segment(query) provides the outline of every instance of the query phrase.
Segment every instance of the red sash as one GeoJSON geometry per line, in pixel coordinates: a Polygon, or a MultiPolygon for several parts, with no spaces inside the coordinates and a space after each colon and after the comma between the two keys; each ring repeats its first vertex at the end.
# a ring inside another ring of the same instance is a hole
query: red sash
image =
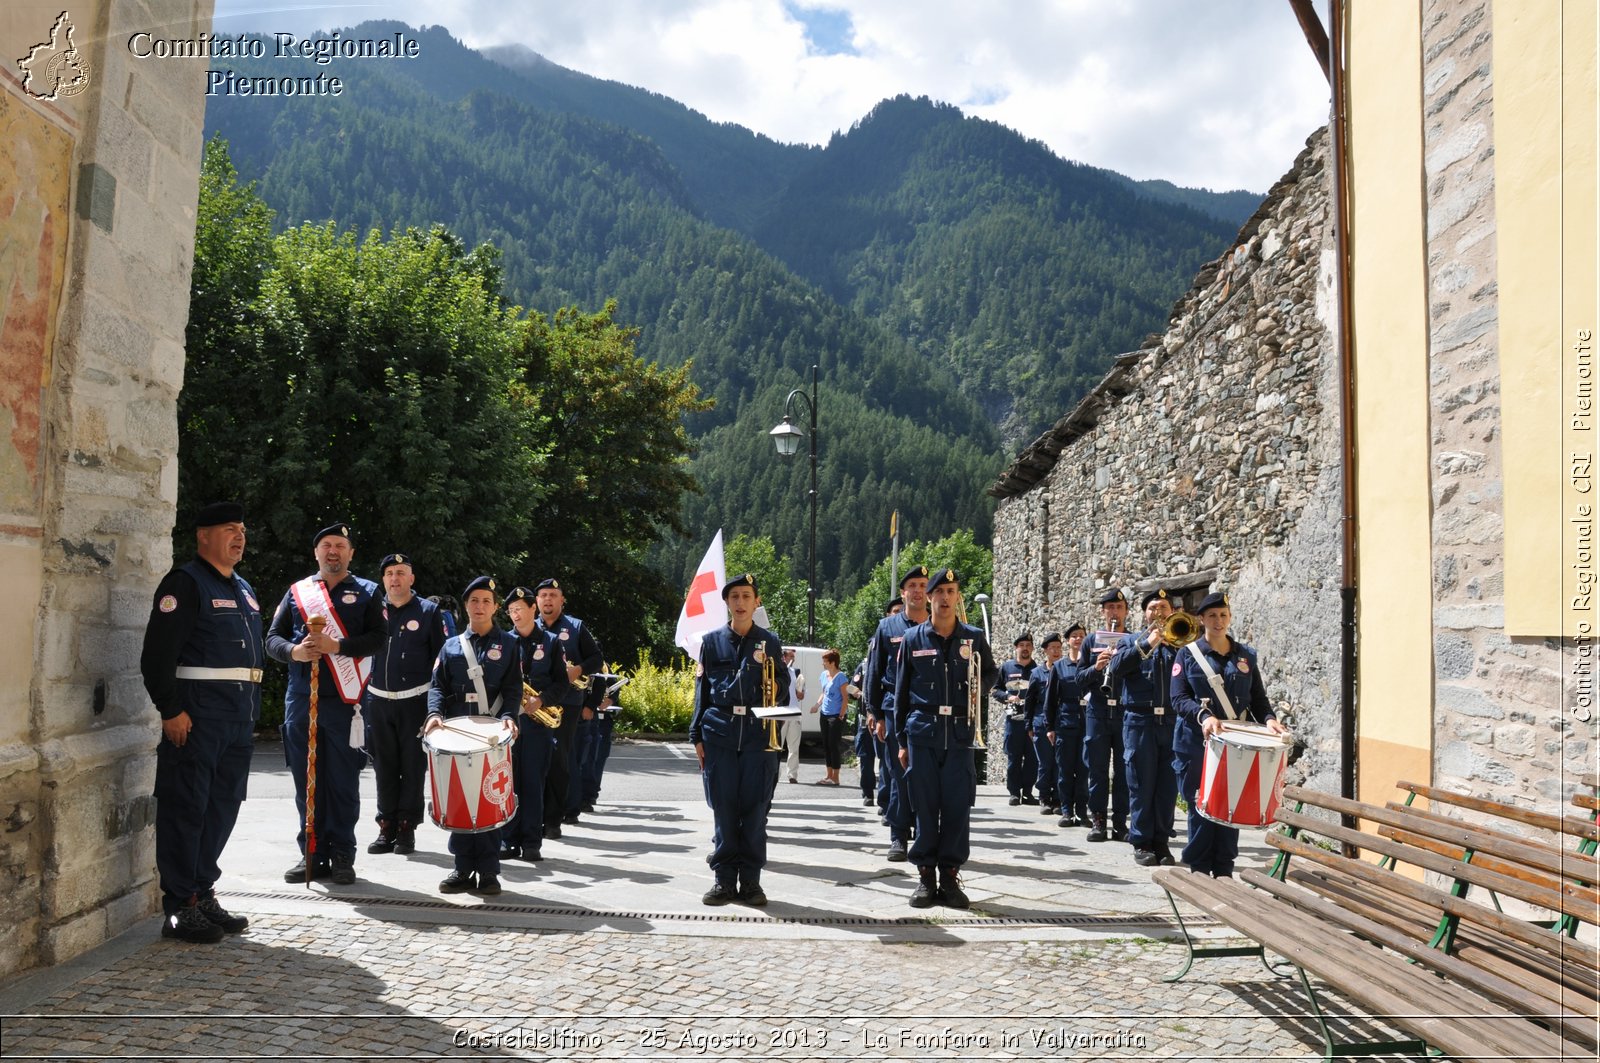
{"type": "MultiPolygon", "coordinates": [[[[303,618],[308,620],[311,616],[323,616],[327,623],[327,632],[341,641],[349,636],[334,607],[326,585],[318,576],[310,576],[292,585],[291,592],[303,618]]],[[[328,663],[341,699],[347,704],[354,705],[359,703],[371,671],[371,657],[357,659],[335,654],[324,657],[328,663]]]]}

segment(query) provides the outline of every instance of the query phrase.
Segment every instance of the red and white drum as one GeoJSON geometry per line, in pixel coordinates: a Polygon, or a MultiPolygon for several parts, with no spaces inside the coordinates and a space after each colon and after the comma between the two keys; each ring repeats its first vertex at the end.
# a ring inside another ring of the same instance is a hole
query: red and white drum
{"type": "Polygon", "coordinates": [[[1274,823],[1281,798],[1288,752],[1294,742],[1290,736],[1275,734],[1263,726],[1237,723],[1223,723],[1221,731],[1207,738],[1196,809],[1204,817],[1220,824],[1236,827],[1265,827],[1274,823]]]}
{"type": "Polygon", "coordinates": [[[458,833],[478,833],[496,829],[507,823],[516,810],[510,750],[516,731],[506,729],[498,717],[470,716],[446,719],[443,726],[422,737],[422,744],[428,757],[431,794],[430,818],[441,828],[458,833]]]}

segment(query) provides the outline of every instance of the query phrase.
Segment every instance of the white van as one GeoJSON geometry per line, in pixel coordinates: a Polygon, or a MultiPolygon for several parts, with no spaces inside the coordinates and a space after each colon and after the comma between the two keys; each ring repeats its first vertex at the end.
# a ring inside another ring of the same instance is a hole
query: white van
{"type": "Polygon", "coordinates": [[[801,710],[802,736],[820,734],[820,711],[814,714],[809,711],[821,692],[824,673],[822,658],[826,648],[784,645],[783,649],[794,651],[795,657],[794,663],[804,677],[805,693],[802,698],[796,699],[801,710]]]}

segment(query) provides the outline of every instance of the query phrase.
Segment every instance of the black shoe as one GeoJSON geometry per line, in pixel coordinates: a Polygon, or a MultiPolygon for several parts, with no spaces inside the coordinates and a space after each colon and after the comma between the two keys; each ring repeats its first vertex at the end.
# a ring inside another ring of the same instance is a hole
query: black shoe
{"type": "Polygon", "coordinates": [[[415,831],[413,826],[402,820],[395,840],[393,852],[398,855],[411,855],[415,850],[415,831]]]}
{"type": "Polygon", "coordinates": [[[502,861],[519,859],[522,854],[522,849],[518,846],[503,846],[499,852],[499,857],[502,861]]]}
{"type": "Polygon", "coordinates": [[[474,892],[484,896],[497,896],[503,891],[497,875],[478,873],[477,878],[478,882],[474,892]]]}
{"type": "Polygon", "coordinates": [[[702,898],[703,904],[710,906],[721,906],[729,903],[736,899],[736,894],[732,889],[719,882],[704,894],[702,898]]]}
{"type": "Polygon", "coordinates": [[[886,858],[889,862],[903,862],[907,860],[907,851],[904,843],[896,840],[892,840],[887,851],[886,858]]]}
{"type": "Polygon", "coordinates": [[[920,884],[911,897],[909,903],[912,907],[922,909],[932,907],[936,902],[938,891],[934,868],[919,868],[920,884]]]}
{"type": "Polygon", "coordinates": [[[174,913],[167,914],[162,925],[161,937],[172,938],[189,943],[211,944],[220,941],[224,936],[224,928],[211,921],[196,904],[183,906],[174,913]]]}
{"type": "Polygon", "coordinates": [[[197,899],[195,906],[211,923],[221,928],[225,933],[234,934],[243,932],[250,924],[247,918],[231,914],[223,908],[213,895],[197,899]]]}
{"type": "Polygon", "coordinates": [[[755,907],[763,907],[767,905],[768,901],[767,897],[759,883],[755,884],[745,883],[738,893],[738,898],[741,903],[755,907]]]}
{"type": "Polygon", "coordinates": [[[888,818],[885,813],[880,813],[879,820],[880,818],[880,824],[886,827],[889,825],[888,818]]]}
{"type": "Polygon", "coordinates": [[[1013,806],[1017,806],[1022,803],[1022,799],[1017,795],[1011,795],[1008,801],[1008,805],[1013,806]]]}
{"type": "Polygon", "coordinates": [[[524,846],[521,850],[521,859],[528,862],[538,862],[543,859],[541,850],[536,848],[531,848],[524,846]]]}
{"type": "Polygon", "coordinates": [[[580,807],[580,812],[584,814],[595,814],[595,805],[591,802],[586,802],[580,807]]]}
{"type": "MultiPolygon", "coordinates": [[[[295,866],[287,870],[284,874],[284,880],[289,883],[304,883],[306,879],[306,862],[303,857],[295,866]]],[[[332,873],[328,865],[320,862],[313,865],[312,881],[323,881],[329,879],[332,873]]]]}
{"type": "Polygon", "coordinates": [[[353,858],[332,858],[332,867],[330,876],[333,883],[339,885],[351,885],[357,880],[353,865],[353,858]]]}
{"type": "Polygon", "coordinates": [[[1022,805],[1028,805],[1030,806],[1039,804],[1039,798],[1031,795],[1023,795],[1020,799],[1022,805]]]}
{"type": "Polygon", "coordinates": [[[562,838],[562,833],[560,825],[555,823],[545,824],[543,834],[544,838],[553,840],[562,838]]]}
{"type": "Polygon", "coordinates": [[[1105,825],[1103,821],[1096,820],[1091,823],[1091,828],[1085,840],[1092,843],[1106,842],[1108,836],[1105,825]]]}
{"type": "Polygon", "coordinates": [[[577,825],[579,822],[579,815],[576,813],[569,813],[562,818],[562,823],[568,825],[577,825]]]}
{"type": "Polygon", "coordinates": [[[446,894],[453,894],[465,892],[473,887],[474,879],[473,873],[454,870],[439,885],[439,892],[446,894]]]}
{"type": "Polygon", "coordinates": [[[1177,862],[1169,848],[1163,847],[1157,850],[1160,865],[1165,866],[1174,866],[1177,862]]]}
{"type": "Polygon", "coordinates": [[[939,870],[939,899],[943,906],[960,909],[967,909],[971,903],[959,884],[959,877],[955,868],[944,868],[939,870]]]}
{"type": "Polygon", "coordinates": [[[1161,864],[1161,855],[1153,850],[1141,849],[1136,848],[1134,852],[1134,860],[1137,865],[1145,867],[1158,866],[1161,864]]]}
{"type": "Polygon", "coordinates": [[[378,837],[367,846],[366,852],[375,855],[394,853],[396,846],[396,837],[388,832],[387,825],[382,825],[378,837]]]}
{"type": "Polygon", "coordinates": [[[1114,827],[1111,834],[1111,840],[1119,842],[1126,841],[1128,836],[1127,827],[1114,827]]]}
{"type": "Polygon", "coordinates": [[[863,807],[876,807],[876,801],[874,797],[868,796],[863,796],[863,807]]]}
{"type": "Polygon", "coordinates": [[[1064,815],[1059,818],[1057,822],[1058,827],[1067,828],[1078,826],[1079,824],[1078,820],[1072,816],[1064,815]]]}
{"type": "Polygon", "coordinates": [[[1041,805],[1039,814],[1044,816],[1059,815],[1059,809],[1052,805],[1046,803],[1041,805]]]}

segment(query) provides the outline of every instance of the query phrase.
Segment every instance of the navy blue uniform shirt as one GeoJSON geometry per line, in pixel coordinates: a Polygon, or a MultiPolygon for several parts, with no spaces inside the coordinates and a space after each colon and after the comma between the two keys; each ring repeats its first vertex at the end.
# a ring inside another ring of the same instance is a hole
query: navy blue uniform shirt
{"type": "Polygon", "coordinates": [[[1172,665],[1178,650],[1162,641],[1152,650],[1147,647],[1147,631],[1124,636],[1108,667],[1119,702],[1123,707],[1151,708],[1168,706],[1172,665]]]}
{"type": "Polygon", "coordinates": [[[389,637],[374,655],[370,685],[381,690],[393,692],[412,689],[429,683],[434,663],[449,635],[442,610],[434,603],[414,594],[405,605],[396,607],[381,599],[389,637]]]}
{"type": "Polygon", "coordinates": [[[1100,683],[1100,674],[1092,668],[1084,669],[1074,657],[1064,655],[1050,670],[1045,696],[1045,722],[1047,733],[1060,731],[1064,726],[1083,725],[1083,698],[1086,682],[1100,683]]]}
{"type": "Polygon", "coordinates": [[[991,692],[991,697],[997,706],[1003,710],[1009,718],[1016,719],[1024,718],[1026,714],[1026,688],[1038,667],[1037,663],[1023,664],[1014,658],[1000,665],[998,681],[991,692]],[[1014,691],[1008,686],[1012,680],[1022,680],[1022,689],[1014,691]],[[1015,703],[1009,703],[1012,694],[1019,694],[1020,700],[1015,703]]]}
{"type": "Polygon", "coordinates": [[[260,682],[178,679],[175,673],[180,666],[261,669],[264,661],[260,606],[249,583],[236,573],[224,577],[215,567],[198,557],[167,574],[156,589],[143,643],[141,669],[145,687],[163,720],[186,712],[192,717],[259,719],[260,682]]]}
{"type": "Polygon", "coordinates": [[[881,619],[872,640],[872,664],[868,669],[867,707],[875,718],[882,718],[894,711],[894,697],[900,648],[906,632],[916,625],[904,612],[881,619]]]}
{"type": "MultiPolygon", "coordinates": [[[[542,615],[536,619],[536,626],[541,630],[550,631],[559,642],[565,661],[578,665],[586,676],[603,670],[603,653],[597,641],[586,625],[579,619],[564,613],[557,616],[553,623],[547,625],[542,615]]],[[[570,685],[563,676],[563,683],[552,691],[553,702],[569,709],[577,710],[583,707],[588,696],[586,692],[570,685]]]]}
{"type": "Polygon", "coordinates": [[[1224,655],[1213,650],[1205,638],[1201,637],[1180,653],[1171,669],[1170,692],[1172,705],[1179,717],[1198,732],[1206,719],[1214,716],[1224,720],[1228,718],[1201,667],[1192,654],[1196,648],[1203,653],[1222,683],[1237,719],[1264,725],[1275,717],[1265,690],[1255,650],[1236,640],[1231,640],[1229,652],[1224,655]],[[1202,706],[1202,699],[1209,699],[1209,706],[1202,706]]]}
{"type": "Polygon", "coordinates": [[[523,680],[517,638],[511,633],[492,628],[489,632],[479,635],[470,633],[447,640],[433,671],[432,683],[428,695],[429,716],[455,717],[469,715],[491,715],[506,719],[512,718],[520,711],[523,680]],[[468,663],[461,644],[462,636],[468,640],[482,669],[483,701],[470,675],[468,663]]]}
{"type": "Polygon", "coordinates": [[[899,742],[932,740],[942,726],[953,730],[945,736],[954,744],[970,745],[976,721],[969,717],[971,661],[975,656],[979,663],[978,705],[993,685],[1000,671],[980,629],[958,621],[949,637],[936,634],[931,620],[910,628],[901,643],[894,694],[896,735],[899,742]]]}
{"type": "MultiPolygon", "coordinates": [[[[374,582],[347,574],[345,578],[328,590],[334,609],[345,629],[347,638],[341,639],[338,654],[352,658],[370,657],[379,651],[388,637],[380,590],[374,582]]],[[[288,664],[287,702],[305,704],[309,701],[310,663],[292,660],[293,647],[303,640],[307,629],[291,590],[286,592],[276,611],[266,638],[267,653],[274,659],[288,664]]],[[[319,693],[322,699],[339,696],[331,666],[325,658],[318,661],[321,671],[319,693]]]]}
{"type": "Polygon", "coordinates": [[[549,696],[568,689],[567,662],[562,650],[562,645],[555,633],[536,625],[526,636],[513,630],[518,645],[522,669],[523,681],[532,687],[548,705],[561,704],[549,696]]]}
{"type": "Polygon", "coordinates": [[[766,705],[763,676],[766,662],[770,662],[774,687],[771,705],[786,705],[791,675],[781,658],[782,647],[777,637],[754,623],[744,636],[739,636],[729,624],[705,635],[700,647],[694,712],[690,727],[690,742],[744,749],[750,743],[761,743],[753,749],[765,749],[764,723],[750,709],[766,705]]]}

